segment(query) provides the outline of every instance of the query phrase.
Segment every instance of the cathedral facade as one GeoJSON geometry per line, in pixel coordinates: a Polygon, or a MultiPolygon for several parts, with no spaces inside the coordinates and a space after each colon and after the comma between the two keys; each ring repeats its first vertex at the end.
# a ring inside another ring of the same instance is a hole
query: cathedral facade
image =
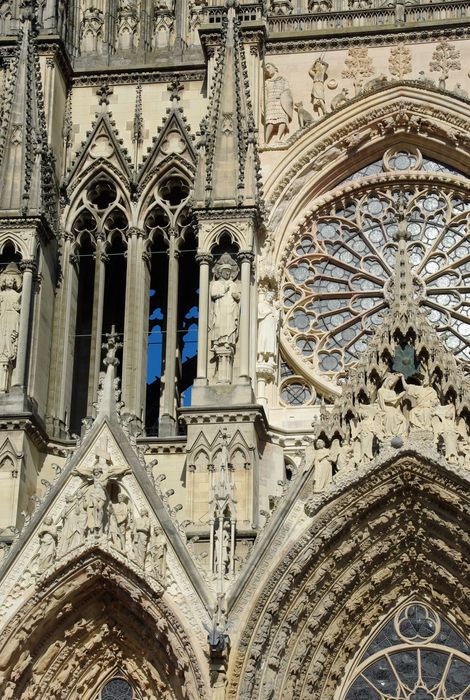
{"type": "Polygon", "coordinates": [[[470,442],[470,0],[262,0],[2,0],[0,16],[0,698],[18,700],[470,700],[469,508],[470,442]]]}

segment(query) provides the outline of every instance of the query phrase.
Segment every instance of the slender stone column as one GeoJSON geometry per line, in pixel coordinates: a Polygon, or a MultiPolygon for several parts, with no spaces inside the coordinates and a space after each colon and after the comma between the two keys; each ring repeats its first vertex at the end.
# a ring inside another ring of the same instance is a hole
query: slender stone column
{"type": "Polygon", "coordinates": [[[132,227],[127,234],[127,266],[125,308],[122,384],[122,399],[124,403],[124,412],[133,415],[140,421],[143,417],[145,398],[144,392],[145,388],[148,323],[149,269],[149,262],[144,250],[145,244],[142,230],[132,227]]]}
{"type": "Polygon", "coordinates": [[[93,307],[89,377],[88,386],[87,415],[90,416],[94,415],[94,410],[93,403],[96,402],[99,383],[99,376],[101,365],[101,360],[103,324],[103,315],[105,280],[105,265],[108,259],[105,253],[104,240],[99,237],[96,244],[95,261],[94,290],[93,299],[93,307]]]}
{"type": "Polygon", "coordinates": [[[212,259],[211,255],[207,253],[200,253],[195,257],[200,266],[199,287],[199,305],[198,328],[198,343],[197,366],[197,383],[202,385],[207,383],[208,345],[208,330],[209,308],[209,266],[212,259]]]}
{"type": "Polygon", "coordinates": [[[179,252],[177,246],[177,230],[171,230],[168,253],[169,257],[168,288],[166,323],[165,361],[164,370],[164,384],[162,410],[159,433],[162,437],[176,434],[176,417],[175,402],[176,380],[177,341],[178,319],[179,252]]]}
{"type": "Polygon", "coordinates": [[[245,381],[249,381],[250,354],[250,322],[251,278],[251,270],[253,255],[252,251],[241,251],[239,257],[241,264],[241,286],[240,309],[240,343],[239,347],[240,357],[240,378],[245,381]]]}
{"type": "Polygon", "coordinates": [[[28,351],[30,344],[29,340],[31,309],[32,302],[33,278],[37,266],[35,260],[24,260],[20,264],[23,274],[21,297],[21,302],[20,319],[18,335],[16,365],[16,376],[15,385],[26,388],[27,384],[27,369],[28,351]]]}

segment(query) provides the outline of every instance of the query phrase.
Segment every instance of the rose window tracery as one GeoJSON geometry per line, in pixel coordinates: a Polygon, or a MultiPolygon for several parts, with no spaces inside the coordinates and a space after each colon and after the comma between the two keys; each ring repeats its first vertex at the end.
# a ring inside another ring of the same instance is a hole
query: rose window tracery
{"type": "Polygon", "coordinates": [[[293,243],[285,268],[282,291],[284,311],[283,346],[286,356],[298,374],[331,387],[366,348],[368,339],[375,328],[381,324],[388,304],[388,295],[396,258],[398,221],[405,220],[409,259],[414,273],[414,293],[431,322],[436,326],[449,350],[464,364],[470,363],[470,237],[469,233],[470,199],[449,183],[441,182],[438,187],[430,172],[452,172],[440,164],[423,158],[420,152],[403,151],[387,152],[380,164],[371,164],[381,172],[364,182],[367,169],[363,169],[353,190],[322,206],[303,224],[293,243]],[[395,175],[407,166],[408,181],[397,181],[395,175]]]}
{"type": "Polygon", "coordinates": [[[420,603],[411,603],[400,609],[388,623],[376,634],[362,655],[343,696],[343,700],[470,700],[470,648],[467,642],[450,624],[427,605],[420,603]]]}

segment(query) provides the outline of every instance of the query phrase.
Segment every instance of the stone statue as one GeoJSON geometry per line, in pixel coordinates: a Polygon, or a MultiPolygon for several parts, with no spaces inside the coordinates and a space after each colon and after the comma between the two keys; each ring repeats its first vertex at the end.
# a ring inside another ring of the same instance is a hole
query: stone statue
{"type": "Polygon", "coordinates": [[[277,346],[279,329],[281,317],[281,313],[274,303],[275,293],[269,289],[258,303],[258,362],[274,362],[277,357],[277,346]]]}
{"type": "Polygon", "coordinates": [[[150,545],[150,556],[153,570],[160,581],[164,582],[166,578],[166,569],[167,547],[166,539],[162,531],[155,526],[152,530],[150,545]]]}
{"type": "Polygon", "coordinates": [[[113,546],[122,551],[125,551],[126,547],[126,537],[129,515],[129,511],[124,494],[120,493],[118,496],[118,502],[116,503],[110,504],[109,523],[109,538],[113,546]]]}
{"type": "Polygon", "coordinates": [[[110,480],[118,478],[128,471],[128,467],[114,467],[111,463],[109,455],[101,451],[96,456],[96,460],[92,467],[81,466],[76,468],[76,473],[88,482],[84,495],[87,513],[87,534],[94,533],[96,537],[104,533],[104,525],[105,507],[109,500],[107,486],[110,480]]]}
{"type": "Polygon", "coordinates": [[[265,111],[266,141],[268,144],[276,132],[277,138],[280,142],[284,135],[288,132],[288,128],[293,116],[293,97],[286,78],[280,75],[276,66],[271,63],[267,63],[264,70],[265,78],[265,100],[266,98],[265,111]]]}
{"type": "Polygon", "coordinates": [[[38,569],[38,574],[42,574],[54,565],[56,558],[58,536],[57,529],[53,524],[52,516],[46,516],[43,523],[38,532],[39,540],[38,569]]]}
{"type": "Polygon", "coordinates": [[[436,443],[438,442],[440,437],[442,437],[446,457],[449,461],[454,460],[457,462],[459,458],[459,435],[455,412],[455,408],[453,404],[438,406],[434,408],[431,423],[436,443]]]}
{"type": "Polygon", "coordinates": [[[314,117],[303,107],[303,102],[300,101],[294,104],[294,110],[296,111],[298,118],[299,127],[302,128],[311,124],[315,121],[314,117]]]}
{"type": "Polygon", "coordinates": [[[66,504],[62,516],[62,528],[60,541],[59,552],[62,556],[66,554],[84,543],[87,517],[86,505],[80,490],[75,494],[66,494],[65,499],[66,504]]]}
{"type": "Polygon", "coordinates": [[[217,380],[222,383],[231,383],[231,371],[238,334],[239,322],[239,310],[240,294],[239,285],[236,279],[238,272],[238,265],[229,254],[224,253],[214,267],[214,279],[211,284],[210,291],[212,306],[210,325],[212,341],[212,347],[217,365],[217,380]]]}
{"type": "Polygon", "coordinates": [[[431,422],[434,410],[440,403],[437,393],[433,387],[410,384],[408,384],[403,380],[403,385],[406,390],[405,396],[411,401],[411,408],[409,414],[410,427],[431,431],[432,427],[431,422]]]}
{"type": "Polygon", "coordinates": [[[328,64],[321,58],[317,58],[309,71],[309,75],[313,82],[311,94],[311,99],[314,112],[321,118],[326,113],[325,98],[325,83],[327,75],[328,64]]]}
{"type": "Polygon", "coordinates": [[[10,263],[0,275],[0,391],[8,391],[10,385],[13,366],[14,361],[17,355],[17,343],[20,319],[22,278],[19,270],[16,264],[10,263]]]}
{"type": "Polygon", "coordinates": [[[313,460],[314,474],[314,492],[322,492],[332,483],[332,464],[330,450],[325,445],[324,440],[318,439],[315,444],[314,461],[313,460]]]}
{"type": "Polygon", "coordinates": [[[392,373],[386,377],[377,393],[377,400],[379,407],[382,412],[383,430],[383,437],[386,438],[398,436],[401,437],[406,437],[408,433],[408,423],[402,411],[402,400],[406,392],[404,391],[397,393],[395,388],[399,381],[404,381],[402,374],[392,373]]]}
{"type": "Polygon", "coordinates": [[[140,516],[136,518],[135,522],[134,543],[134,557],[137,563],[143,568],[145,567],[145,563],[150,533],[150,521],[147,508],[140,511],[140,516]]]}
{"type": "Polygon", "coordinates": [[[374,437],[376,436],[378,440],[382,440],[384,436],[382,429],[382,424],[375,405],[371,405],[363,404],[358,407],[358,413],[360,420],[353,429],[353,435],[355,448],[355,459],[358,464],[364,461],[371,461],[374,457],[374,437]]]}
{"type": "Polygon", "coordinates": [[[230,552],[231,548],[230,537],[230,522],[227,520],[221,521],[219,518],[219,523],[214,535],[214,573],[225,575],[229,573],[230,561],[230,552]]]}
{"type": "Polygon", "coordinates": [[[331,101],[331,109],[334,110],[338,109],[343,106],[349,101],[348,92],[348,88],[343,88],[338,95],[335,96],[331,101]]]}

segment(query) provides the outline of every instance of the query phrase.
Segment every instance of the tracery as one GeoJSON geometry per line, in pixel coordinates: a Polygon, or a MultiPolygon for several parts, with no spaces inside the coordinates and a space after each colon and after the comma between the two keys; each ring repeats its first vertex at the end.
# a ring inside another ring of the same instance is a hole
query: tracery
{"type": "Polygon", "coordinates": [[[467,700],[470,696],[470,648],[467,641],[443,618],[428,605],[416,601],[401,607],[389,621],[379,630],[362,654],[346,692],[342,697],[346,700],[467,700]]]}
{"type": "MultiPolygon", "coordinates": [[[[386,151],[383,159],[361,170],[346,181],[354,180],[356,187],[349,195],[341,191],[332,202],[320,206],[300,228],[288,257],[283,282],[284,332],[284,351],[297,373],[314,384],[319,380],[332,390],[334,383],[340,381],[345,369],[356,361],[365,348],[373,329],[381,324],[387,305],[387,289],[395,264],[399,218],[405,219],[410,261],[414,272],[415,295],[448,347],[464,365],[470,361],[468,310],[470,303],[470,276],[468,265],[470,242],[467,230],[470,202],[464,191],[455,185],[455,172],[438,162],[423,157],[418,149],[386,151]],[[454,174],[438,188],[431,175],[435,172],[454,174]]],[[[283,401],[297,406],[300,400],[286,398],[285,386],[280,384],[283,401]]],[[[313,388],[304,390],[306,404],[313,388]]]]}

